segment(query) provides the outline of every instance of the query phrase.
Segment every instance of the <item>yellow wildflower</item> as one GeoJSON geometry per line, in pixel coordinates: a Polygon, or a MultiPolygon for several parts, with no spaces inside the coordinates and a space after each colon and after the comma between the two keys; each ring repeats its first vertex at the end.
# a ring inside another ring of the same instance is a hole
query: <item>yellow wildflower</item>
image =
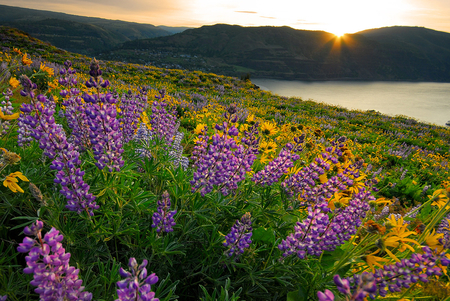
{"type": "Polygon", "coordinates": [[[427,232],[425,234],[425,241],[428,246],[433,250],[438,249],[438,253],[440,253],[443,249],[443,245],[438,241],[445,236],[444,235],[443,233],[436,233],[435,229],[431,230],[433,231],[427,230],[427,232]]]}
{"type": "Polygon", "coordinates": [[[201,123],[199,124],[198,124],[194,130],[194,133],[197,135],[201,134],[203,130],[206,126],[206,124],[201,123]]]}
{"type": "Polygon", "coordinates": [[[278,131],[275,124],[270,122],[264,122],[261,127],[261,132],[263,135],[270,136],[275,135],[278,131]]]}
{"type": "MultiPolygon", "coordinates": [[[[394,215],[391,215],[387,220],[393,227],[390,232],[386,234],[384,242],[385,246],[389,246],[395,248],[399,247],[399,251],[402,252],[407,248],[413,252],[415,252],[414,248],[410,245],[406,243],[410,242],[417,245],[421,245],[417,241],[407,237],[411,235],[416,235],[417,233],[413,231],[408,231],[407,228],[408,224],[404,222],[403,218],[401,216],[397,221],[394,215]]],[[[391,254],[386,248],[386,251],[390,256],[391,254]]]]}
{"type": "Polygon", "coordinates": [[[19,118],[20,114],[21,113],[15,113],[11,115],[4,115],[4,114],[0,108],[0,119],[7,120],[13,120],[19,118]]]}
{"type": "MultiPolygon", "coordinates": [[[[447,192],[448,193],[446,189],[439,189],[435,191],[434,192],[432,196],[429,196],[433,201],[431,205],[436,206],[438,206],[440,210],[449,200],[448,196],[447,192]]],[[[446,210],[450,208],[448,205],[445,209],[447,209],[446,210]]]]}
{"type": "Polygon", "coordinates": [[[4,153],[0,162],[0,163],[4,163],[7,165],[11,165],[16,163],[21,160],[21,157],[17,154],[13,152],[9,152],[9,151],[3,148],[0,148],[4,153]]]}
{"type": "Polygon", "coordinates": [[[18,180],[17,178],[19,178],[23,181],[30,181],[20,172],[15,172],[13,173],[12,173],[6,177],[3,183],[4,186],[9,188],[9,189],[15,193],[18,191],[22,193],[24,192],[22,188],[17,184],[18,180]]]}
{"type": "Polygon", "coordinates": [[[247,123],[254,124],[255,122],[255,115],[251,114],[249,115],[248,116],[246,120],[247,123]]]}
{"type": "Polygon", "coordinates": [[[379,257],[373,255],[379,252],[379,250],[378,250],[375,252],[370,254],[365,257],[365,260],[367,264],[372,271],[373,272],[375,272],[375,268],[374,265],[380,268],[383,268],[383,264],[379,263],[381,262],[385,262],[386,263],[391,261],[390,259],[379,257]]]}
{"type": "Polygon", "coordinates": [[[20,83],[15,77],[11,77],[9,81],[9,83],[14,89],[18,87],[20,83]]]}
{"type": "Polygon", "coordinates": [[[277,144],[275,142],[271,141],[264,141],[260,143],[260,147],[259,148],[263,153],[267,153],[267,154],[272,152],[276,152],[277,144]]]}
{"type": "Polygon", "coordinates": [[[13,51],[20,55],[22,55],[22,52],[19,50],[21,49],[13,48],[13,51]]]}
{"type": "Polygon", "coordinates": [[[54,74],[54,70],[51,68],[47,66],[45,66],[45,64],[41,62],[40,66],[40,70],[41,70],[47,73],[49,76],[53,76],[54,74]]]}
{"type": "Polygon", "coordinates": [[[29,58],[28,58],[26,53],[25,53],[22,58],[22,63],[25,65],[30,65],[32,64],[32,60],[29,58]]]}

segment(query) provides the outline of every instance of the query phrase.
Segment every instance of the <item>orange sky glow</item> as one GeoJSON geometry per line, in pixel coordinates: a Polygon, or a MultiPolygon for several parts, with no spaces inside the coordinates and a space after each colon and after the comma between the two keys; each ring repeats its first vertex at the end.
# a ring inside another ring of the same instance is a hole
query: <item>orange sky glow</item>
{"type": "Polygon", "coordinates": [[[236,24],[244,26],[289,26],[297,29],[322,30],[340,35],[344,33],[352,33],[366,29],[397,25],[414,26],[421,26],[442,31],[450,32],[450,0],[317,0],[313,1],[299,0],[203,0],[192,0],[188,1],[180,0],[98,0],[94,1],[80,0],[0,0],[0,4],[73,14],[157,25],[197,27],[219,23],[236,24]]]}

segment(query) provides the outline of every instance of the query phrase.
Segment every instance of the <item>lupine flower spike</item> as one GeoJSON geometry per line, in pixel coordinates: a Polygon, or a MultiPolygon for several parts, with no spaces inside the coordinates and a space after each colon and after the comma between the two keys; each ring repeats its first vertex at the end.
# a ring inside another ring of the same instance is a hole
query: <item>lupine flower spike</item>
{"type": "Polygon", "coordinates": [[[92,298],[92,294],[88,292],[83,292],[82,280],[78,278],[79,270],[69,265],[71,254],[66,252],[61,243],[63,236],[59,234],[59,231],[53,228],[42,237],[43,221],[37,221],[32,225],[24,228],[24,233],[27,235],[17,249],[21,253],[29,253],[26,257],[27,267],[23,272],[27,274],[33,274],[34,279],[29,283],[36,287],[35,292],[40,295],[40,300],[44,301],[63,300],[71,300],[90,301],[92,298]]]}
{"type": "Polygon", "coordinates": [[[147,269],[145,268],[148,262],[148,261],[144,259],[141,265],[138,265],[135,258],[130,258],[128,265],[132,272],[127,271],[120,267],[119,274],[126,279],[117,282],[118,290],[117,288],[118,299],[115,301],[159,301],[159,299],[155,297],[155,293],[151,291],[151,285],[152,285],[158,282],[158,276],[154,273],[147,276],[147,269]]]}
{"type": "Polygon", "coordinates": [[[248,212],[242,216],[240,221],[236,219],[236,223],[232,227],[231,231],[225,238],[225,242],[222,244],[229,249],[224,252],[229,257],[233,256],[234,253],[237,256],[244,253],[245,249],[249,247],[252,242],[251,239],[252,235],[251,218],[251,214],[248,212]]]}
{"type": "Polygon", "coordinates": [[[152,217],[153,222],[152,227],[155,228],[158,233],[163,232],[173,232],[173,226],[175,225],[174,216],[177,212],[177,210],[170,211],[171,202],[170,201],[170,197],[167,191],[165,191],[162,196],[162,198],[158,201],[158,205],[157,212],[154,213],[152,217]]]}

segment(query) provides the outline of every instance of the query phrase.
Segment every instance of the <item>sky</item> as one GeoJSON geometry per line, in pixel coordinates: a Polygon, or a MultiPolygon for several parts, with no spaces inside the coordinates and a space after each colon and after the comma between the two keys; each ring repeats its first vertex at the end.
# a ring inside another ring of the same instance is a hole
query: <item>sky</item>
{"type": "Polygon", "coordinates": [[[85,16],[96,17],[157,25],[198,27],[220,23],[235,24],[245,26],[289,26],[297,29],[318,30],[323,30],[339,35],[374,28],[397,25],[425,27],[441,31],[450,32],[450,0],[186,0],[13,0],[0,0],[0,4],[52,11],[85,16]]]}

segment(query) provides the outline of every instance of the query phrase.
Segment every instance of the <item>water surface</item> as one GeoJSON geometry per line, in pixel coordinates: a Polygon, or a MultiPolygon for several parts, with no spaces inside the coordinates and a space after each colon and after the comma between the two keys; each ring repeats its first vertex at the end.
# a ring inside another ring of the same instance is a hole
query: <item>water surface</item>
{"type": "Polygon", "coordinates": [[[252,82],[260,87],[261,89],[270,91],[279,95],[291,97],[300,97],[305,100],[311,99],[315,101],[344,107],[348,109],[371,110],[375,110],[385,114],[393,116],[398,115],[403,115],[415,118],[417,120],[444,126],[446,122],[450,120],[450,83],[410,82],[372,82],[350,81],[292,81],[268,79],[252,79],[252,82]]]}

